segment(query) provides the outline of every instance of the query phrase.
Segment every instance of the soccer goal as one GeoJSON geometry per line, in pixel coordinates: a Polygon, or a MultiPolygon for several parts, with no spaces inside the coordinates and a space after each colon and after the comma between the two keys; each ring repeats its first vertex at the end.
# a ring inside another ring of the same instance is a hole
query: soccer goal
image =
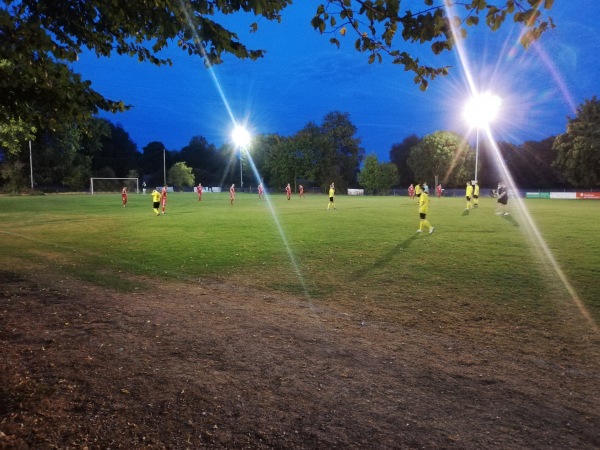
{"type": "Polygon", "coordinates": [[[114,193],[122,191],[123,187],[127,187],[128,191],[131,192],[139,193],[139,178],[90,178],[90,193],[93,195],[97,193],[114,193]]]}

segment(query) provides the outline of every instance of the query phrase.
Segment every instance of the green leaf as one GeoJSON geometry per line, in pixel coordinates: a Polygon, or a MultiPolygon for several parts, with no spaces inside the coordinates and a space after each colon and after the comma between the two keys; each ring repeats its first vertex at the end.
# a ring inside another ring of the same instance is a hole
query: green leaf
{"type": "Polygon", "coordinates": [[[471,26],[477,26],[479,23],[479,17],[477,16],[469,16],[466,20],[466,25],[471,26]]]}
{"type": "Polygon", "coordinates": [[[325,28],[325,24],[323,20],[319,17],[314,17],[311,22],[312,25],[314,29],[318,29],[322,34],[325,28]]]}

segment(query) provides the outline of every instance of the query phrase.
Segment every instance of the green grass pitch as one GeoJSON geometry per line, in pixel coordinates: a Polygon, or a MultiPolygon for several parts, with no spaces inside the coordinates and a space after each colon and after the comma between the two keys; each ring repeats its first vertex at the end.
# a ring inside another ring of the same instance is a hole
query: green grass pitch
{"type": "Polygon", "coordinates": [[[150,195],[130,194],[127,208],[122,208],[120,194],[84,195],[57,195],[0,198],[3,227],[0,233],[4,271],[34,263],[56,267],[63,274],[122,290],[149,289],[153,280],[166,279],[193,281],[204,279],[225,280],[252,287],[302,295],[313,301],[388,308],[391,316],[400,317],[415,301],[445,310],[450,305],[473,305],[510,313],[509,321],[526,314],[559,315],[561,308],[573,301],[556,269],[563,273],[594,322],[600,319],[600,203],[590,200],[522,200],[536,226],[534,230],[514,199],[509,202],[511,216],[495,216],[496,200],[481,198],[479,207],[466,215],[463,198],[431,198],[428,218],[435,227],[435,233],[417,235],[419,220],[416,202],[406,197],[372,197],[336,196],[336,210],[326,211],[328,197],[320,195],[293,196],[289,202],[284,195],[270,195],[270,204],[256,195],[238,193],[234,205],[229,205],[229,193],[205,193],[201,203],[193,193],[169,194],[166,215],[154,216],[150,195]],[[557,264],[548,259],[548,250],[557,264]]]}

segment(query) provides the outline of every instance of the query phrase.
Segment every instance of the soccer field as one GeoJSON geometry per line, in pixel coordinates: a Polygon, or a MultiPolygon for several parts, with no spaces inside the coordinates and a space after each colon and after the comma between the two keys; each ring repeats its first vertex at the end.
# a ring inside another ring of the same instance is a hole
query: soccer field
{"type": "Polygon", "coordinates": [[[533,222],[511,200],[509,216],[495,216],[495,199],[481,198],[480,207],[465,214],[463,198],[431,198],[428,218],[435,228],[434,234],[416,234],[419,222],[416,202],[406,197],[372,197],[336,196],[336,210],[326,210],[328,198],[323,195],[308,195],[303,199],[276,194],[261,202],[255,194],[237,194],[234,206],[230,205],[228,193],[206,193],[201,203],[193,193],[170,193],[165,216],[153,215],[150,195],[131,194],[126,208],[121,207],[120,194],[86,195],[57,195],[1,198],[4,227],[0,235],[4,270],[27,266],[28,262],[50,266],[69,276],[126,291],[148,289],[154,280],[163,278],[192,281],[204,278],[232,281],[241,285],[302,295],[312,301],[387,308],[399,321],[408,307],[418,301],[444,309],[450,305],[474,303],[487,309],[509,311],[514,318],[524,311],[553,316],[578,300],[596,323],[600,317],[600,240],[596,229],[600,219],[600,204],[594,201],[524,200],[533,222]]]}
{"type": "Polygon", "coordinates": [[[0,441],[37,447],[208,448],[598,448],[599,296],[600,249],[596,231],[600,209],[595,201],[546,200],[510,201],[511,215],[497,217],[493,198],[481,198],[480,207],[466,214],[462,198],[432,198],[428,216],[436,232],[416,234],[419,220],[416,202],[404,197],[336,197],[337,210],[326,210],[328,198],[322,194],[288,200],[281,194],[262,202],[256,195],[238,194],[233,207],[227,194],[205,194],[201,204],[194,194],[169,194],[166,215],[155,216],[149,195],[131,195],[125,209],[119,194],[0,197],[4,226],[0,234],[0,398],[7,405],[0,417],[0,441]]]}

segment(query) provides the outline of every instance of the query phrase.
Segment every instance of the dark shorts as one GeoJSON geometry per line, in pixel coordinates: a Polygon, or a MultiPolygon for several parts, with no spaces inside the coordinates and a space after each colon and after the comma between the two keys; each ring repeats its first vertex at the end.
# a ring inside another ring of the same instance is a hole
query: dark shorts
{"type": "Polygon", "coordinates": [[[508,200],[507,196],[505,196],[503,197],[498,199],[498,203],[503,204],[501,205],[506,205],[508,200]]]}
{"type": "Polygon", "coordinates": [[[420,213],[420,219],[424,219],[422,220],[426,219],[426,214],[424,213],[420,213]]]}
{"type": "Polygon", "coordinates": [[[474,199],[478,199],[479,196],[478,195],[474,195],[473,197],[474,199]]]}
{"type": "Polygon", "coordinates": [[[159,209],[160,203],[160,202],[153,202],[153,208],[157,209],[158,207],[159,209]]]}
{"type": "Polygon", "coordinates": [[[471,200],[471,197],[467,196],[466,195],[466,200],[469,201],[471,200]]]}
{"type": "Polygon", "coordinates": [[[329,200],[332,204],[334,201],[334,197],[329,197],[329,200]]]}

